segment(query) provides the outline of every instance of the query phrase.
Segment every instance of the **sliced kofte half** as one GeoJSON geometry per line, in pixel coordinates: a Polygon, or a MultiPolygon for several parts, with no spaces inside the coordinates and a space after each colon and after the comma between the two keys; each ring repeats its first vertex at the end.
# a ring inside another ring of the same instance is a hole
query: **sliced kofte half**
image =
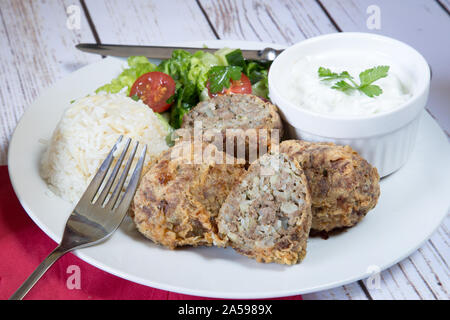
{"type": "Polygon", "coordinates": [[[230,245],[237,251],[260,262],[274,262],[282,264],[294,264],[300,262],[306,254],[306,245],[311,223],[311,202],[306,177],[297,162],[291,160],[283,154],[267,153],[249,166],[248,172],[239,185],[232,190],[220,210],[218,220],[219,237],[230,245]]]}
{"type": "Polygon", "coordinates": [[[214,236],[217,232],[216,218],[222,205],[231,189],[238,183],[245,172],[243,165],[233,164],[224,153],[220,152],[212,145],[205,144],[197,146],[189,141],[178,144],[161,154],[157,161],[151,166],[143,177],[138,188],[131,207],[131,213],[138,230],[148,238],[159,244],[172,248],[189,245],[212,245],[214,236]]]}

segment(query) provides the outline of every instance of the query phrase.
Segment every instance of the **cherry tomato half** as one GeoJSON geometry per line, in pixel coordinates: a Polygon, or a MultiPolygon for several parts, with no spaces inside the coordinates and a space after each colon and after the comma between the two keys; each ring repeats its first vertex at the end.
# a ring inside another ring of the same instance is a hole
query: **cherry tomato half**
{"type": "Polygon", "coordinates": [[[251,83],[248,77],[243,73],[242,72],[240,80],[230,80],[230,87],[228,88],[224,87],[222,91],[215,93],[211,93],[210,90],[209,86],[210,86],[209,82],[207,83],[208,93],[211,98],[220,95],[231,93],[247,94],[251,94],[252,92],[252,88],[251,83]]]}
{"type": "Polygon", "coordinates": [[[144,74],[137,79],[130,90],[130,97],[136,95],[155,112],[165,112],[172,104],[166,102],[175,92],[176,85],[172,77],[162,72],[150,72],[144,74]]]}

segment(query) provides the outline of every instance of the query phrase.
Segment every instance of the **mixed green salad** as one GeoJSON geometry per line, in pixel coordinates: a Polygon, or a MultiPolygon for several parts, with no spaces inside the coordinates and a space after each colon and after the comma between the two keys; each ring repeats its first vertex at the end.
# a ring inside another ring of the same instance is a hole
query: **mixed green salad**
{"type": "Polygon", "coordinates": [[[240,49],[233,49],[225,48],[217,51],[213,54],[199,50],[194,54],[181,50],[174,50],[170,59],[161,61],[157,66],[151,62],[144,56],[133,56],[128,58],[128,67],[116,78],[109,83],[97,89],[96,92],[102,92],[114,93],[123,92],[135,100],[141,100],[156,112],[165,114],[168,118],[170,125],[174,128],[179,128],[184,115],[199,102],[219,94],[230,93],[250,93],[268,99],[268,86],[267,81],[270,62],[253,61],[244,59],[240,49]]]}

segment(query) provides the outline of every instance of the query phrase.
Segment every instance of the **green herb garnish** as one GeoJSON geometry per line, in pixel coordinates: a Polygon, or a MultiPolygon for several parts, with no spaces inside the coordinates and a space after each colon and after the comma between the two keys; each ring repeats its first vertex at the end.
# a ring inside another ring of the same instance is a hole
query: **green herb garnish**
{"type": "Polygon", "coordinates": [[[387,77],[390,66],[377,66],[373,68],[364,71],[359,74],[360,83],[359,85],[355,82],[353,77],[346,71],[340,73],[336,73],[327,68],[321,67],[318,70],[318,74],[322,81],[340,80],[334,84],[331,88],[347,93],[354,90],[357,90],[361,92],[370,97],[379,96],[383,91],[379,86],[371,84],[374,82],[382,78],[387,77]]]}
{"type": "Polygon", "coordinates": [[[241,77],[242,67],[236,66],[214,66],[209,69],[208,75],[208,79],[210,86],[209,88],[211,93],[216,93],[222,91],[224,87],[229,88],[230,86],[230,79],[235,80],[239,80],[241,77]]]}

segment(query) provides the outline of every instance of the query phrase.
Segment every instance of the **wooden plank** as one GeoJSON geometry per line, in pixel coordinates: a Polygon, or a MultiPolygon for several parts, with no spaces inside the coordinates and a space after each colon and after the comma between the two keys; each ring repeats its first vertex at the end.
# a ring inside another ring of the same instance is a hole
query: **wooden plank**
{"type": "Polygon", "coordinates": [[[448,228],[450,225],[450,218],[448,215],[441,226],[418,252],[411,256],[411,260],[416,267],[422,277],[428,284],[433,294],[437,299],[446,300],[450,299],[450,270],[447,262],[450,258],[450,247],[448,242],[449,236],[448,228]]]}
{"type": "Polygon", "coordinates": [[[8,143],[16,124],[26,108],[37,96],[43,88],[47,87],[62,77],[91,62],[99,59],[99,57],[83,54],[74,48],[75,44],[82,41],[93,41],[92,35],[81,9],[80,30],[69,30],[66,25],[68,16],[65,8],[73,4],[80,6],[78,1],[32,1],[2,0],[0,11],[0,55],[2,59],[0,66],[0,72],[3,81],[0,82],[0,141],[0,165],[6,164],[8,143]]]}
{"type": "Polygon", "coordinates": [[[370,288],[368,289],[372,297],[377,300],[396,299],[394,300],[415,299],[421,299],[419,292],[415,288],[407,277],[406,277],[400,264],[398,264],[382,272],[380,276],[381,280],[380,287],[378,288],[370,288]]]}
{"type": "Polygon", "coordinates": [[[409,257],[400,263],[381,273],[381,284],[379,289],[369,289],[370,295],[375,299],[449,299],[450,277],[449,267],[447,263],[450,251],[448,226],[450,222],[450,218],[448,215],[444,222],[426,243],[418,250],[409,257]]]}
{"type": "Polygon", "coordinates": [[[239,1],[235,0],[217,1],[200,0],[199,2],[209,18],[218,35],[222,39],[263,41],[284,44],[292,44],[307,38],[323,34],[337,31],[315,0],[298,1],[292,0],[270,1],[239,1]]]}
{"type": "Polygon", "coordinates": [[[450,22],[449,15],[437,1],[423,0],[406,1],[398,0],[320,0],[332,18],[343,31],[352,31],[371,32],[396,38],[409,44],[422,53],[431,66],[433,75],[431,83],[430,96],[427,107],[447,134],[450,132],[450,109],[447,102],[450,101],[450,90],[447,89],[450,82],[450,74],[448,70],[448,57],[450,57],[450,39],[448,35],[450,30],[450,22]],[[381,23],[380,30],[369,30],[367,26],[368,15],[367,8],[372,5],[377,5],[380,10],[381,23]]]}
{"type": "MultiPolygon", "coordinates": [[[[448,240],[449,238],[448,228],[450,221],[448,216],[442,225],[422,247],[409,257],[398,264],[380,273],[380,286],[377,288],[372,288],[366,284],[366,280],[362,280],[371,297],[376,300],[381,300],[430,299],[449,299],[450,277],[448,262],[450,249],[448,240]]],[[[304,295],[305,300],[319,299],[324,300],[366,299],[366,297],[357,284],[357,282],[349,285],[325,291],[304,295]]]]}
{"type": "Polygon", "coordinates": [[[450,241],[449,243],[450,235],[450,216],[448,215],[445,220],[433,235],[430,239],[429,243],[431,247],[432,247],[434,251],[439,257],[444,264],[445,268],[449,269],[448,261],[450,261],[450,241]]]}
{"type": "Polygon", "coordinates": [[[149,44],[160,43],[166,41],[181,41],[196,40],[217,39],[210,27],[206,18],[195,1],[175,0],[156,1],[138,0],[127,1],[113,0],[86,0],[86,5],[91,16],[100,39],[102,43],[139,44],[149,44]]]}
{"type": "Polygon", "coordinates": [[[322,291],[309,294],[306,294],[302,296],[304,300],[366,300],[368,298],[357,281],[353,283],[348,285],[338,287],[333,289],[327,290],[322,291]]]}

